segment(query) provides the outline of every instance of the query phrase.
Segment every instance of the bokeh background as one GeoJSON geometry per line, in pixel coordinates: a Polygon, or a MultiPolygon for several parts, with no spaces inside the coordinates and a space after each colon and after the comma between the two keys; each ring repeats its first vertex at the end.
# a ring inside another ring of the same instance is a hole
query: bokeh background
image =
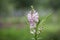
{"type": "Polygon", "coordinates": [[[33,5],[35,10],[39,13],[40,17],[40,19],[44,19],[45,17],[51,13],[52,15],[49,17],[48,18],[45,23],[43,27],[44,27],[44,28],[41,33],[40,36],[41,40],[60,40],[60,0],[0,0],[0,40],[33,40],[30,38],[34,37],[30,34],[30,30],[29,25],[27,25],[25,21],[27,21],[27,19],[25,19],[25,15],[31,10],[31,7],[29,6],[33,5]]]}

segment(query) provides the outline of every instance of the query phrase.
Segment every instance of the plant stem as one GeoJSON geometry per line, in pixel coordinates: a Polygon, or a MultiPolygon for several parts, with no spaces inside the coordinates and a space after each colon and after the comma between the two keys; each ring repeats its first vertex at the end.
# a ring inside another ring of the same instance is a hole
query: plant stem
{"type": "Polygon", "coordinates": [[[35,40],[37,40],[37,28],[35,28],[35,32],[36,30],[35,35],[35,40]]]}

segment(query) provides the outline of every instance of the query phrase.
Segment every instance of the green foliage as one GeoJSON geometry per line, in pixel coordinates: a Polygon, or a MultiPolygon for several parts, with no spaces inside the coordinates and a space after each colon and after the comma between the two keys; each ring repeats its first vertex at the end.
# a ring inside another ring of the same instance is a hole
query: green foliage
{"type": "MultiPolygon", "coordinates": [[[[32,36],[33,37],[30,33],[30,29],[29,26],[30,25],[26,26],[23,28],[17,28],[14,26],[13,28],[13,26],[10,28],[5,28],[1,29],[0,27],[0,40],[31,40],[32,36]]],[[[46,25],[46,27],[44,26],[45,29],[43,30],[39,36],[41,37],[41,40],[56,40],[54,39],[60,40],[60,37],[59,39],[60,35],[60,33],[59,35],[60,31],[58,31],[59,29],[58,28],[60,25],[56,24],[56,25],[52,23],[50,25],[49,23],[44,25],[46,25]]],[[[23,21],[24,17],[21,19],[22,18],[18,18],[22,21],[23,21]]],[[[45,18],[44,16],[43,20],[45,18]]],[[[16,20],[15,17],[14,20],[16,20]]],[[[8,19],[7,17],[6,20],[8,19]]],[[[9,21],[12,22],[14,21],[9,21]]],[[[5,18],[4,17],[4,19],[5,19],[5,18]]],[[[27,19],[26,20],[27,22],[27,19]]],[[[47,18],[47,20],[48,20],[48,19],[47,18]]],[[[24,19],[24,21],[25,21],[25,20],[24,19]]],[[[47,21],[46,20],[46,22],[47,22],[47,21]]],[[[27,25],[27,24],[26,23],[26,25],[27,25]]]]}
{"type": "Polygon", "coordinates": [[[46,20],[53,14],[49,14],[49,15],[43,18],[40,22],[38,26],[45,24],[46,20]]]}
{"type": "MultiPolygon", "coordinates": [[[[0,40],[31,40],[32,36],[29,31],[29,26],[28,28],[26,27],[22,29],[21,28],[17,29],[14,27],[12,27],[8,29],[3,28],[5,29],[0,29],[0,40]]],[[[49,40],[53,39],[54,40],[56,38],[58,40],[60,40],[59,36],[60,37],[59,31],[55,29],[57,28],[55,28],[56,24],[55,26],[53,25],[47,24],[49,25],[45,27],[48,27],[48,29],[44,29],[43,32],[42,31],[40,35],[39,35],[41,38],[41,40],[49,40]],[[52,27],[53,30],[51,30],[51,25],[52,27]],[[54,26],[54,27],[53,28],[53,26],[54,26]],[[54,33],[54,31],[55,31],[55,32],[54,33]]]]}

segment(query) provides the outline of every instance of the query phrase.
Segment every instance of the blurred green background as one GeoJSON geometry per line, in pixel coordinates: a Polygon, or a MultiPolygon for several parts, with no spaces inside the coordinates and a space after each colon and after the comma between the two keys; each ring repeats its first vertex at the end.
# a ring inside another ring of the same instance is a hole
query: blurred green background
{"type": "Polygon", "coordinates": [[[30,38],[34,37],[30,34],[30,30],[29,25],[28,25],[24,22],[28,20],[25,19],[25,16],[28,12],[29,11],[31,10],[30,6],[33,5],[36,11],[38,11],[39,15],[40,15],[40,19],[44,19],[48,14],[52,13],[52,14],[46,21],[44,25],[45,26],[41,25],[44,27],[44,28],[41,33],[40,35],[41,39],[42,40],[60,40],[60,0],[0,0],[0,40],[33,40],[30,38]]]}

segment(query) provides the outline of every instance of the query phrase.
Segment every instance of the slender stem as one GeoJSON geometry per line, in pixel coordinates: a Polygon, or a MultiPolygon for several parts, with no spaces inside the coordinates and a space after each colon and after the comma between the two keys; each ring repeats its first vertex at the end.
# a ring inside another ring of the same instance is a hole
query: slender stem
{"type": "Polygon", "coordinates": [[[36,30],[35,35],[35,40],[37,40],[37,28],[35,28],[35,32],[36,30]]]}
{"type": "MultiPolygon", "coordinates": [[[[38,25],[39,23],[37,23],[35,30],[36,31],[35,34],[35,40],[38,40],[38,34],[37,33],[38,29],[38,25]]],[[[40,22],[40,20],[38,21],[40,22]]]]}

